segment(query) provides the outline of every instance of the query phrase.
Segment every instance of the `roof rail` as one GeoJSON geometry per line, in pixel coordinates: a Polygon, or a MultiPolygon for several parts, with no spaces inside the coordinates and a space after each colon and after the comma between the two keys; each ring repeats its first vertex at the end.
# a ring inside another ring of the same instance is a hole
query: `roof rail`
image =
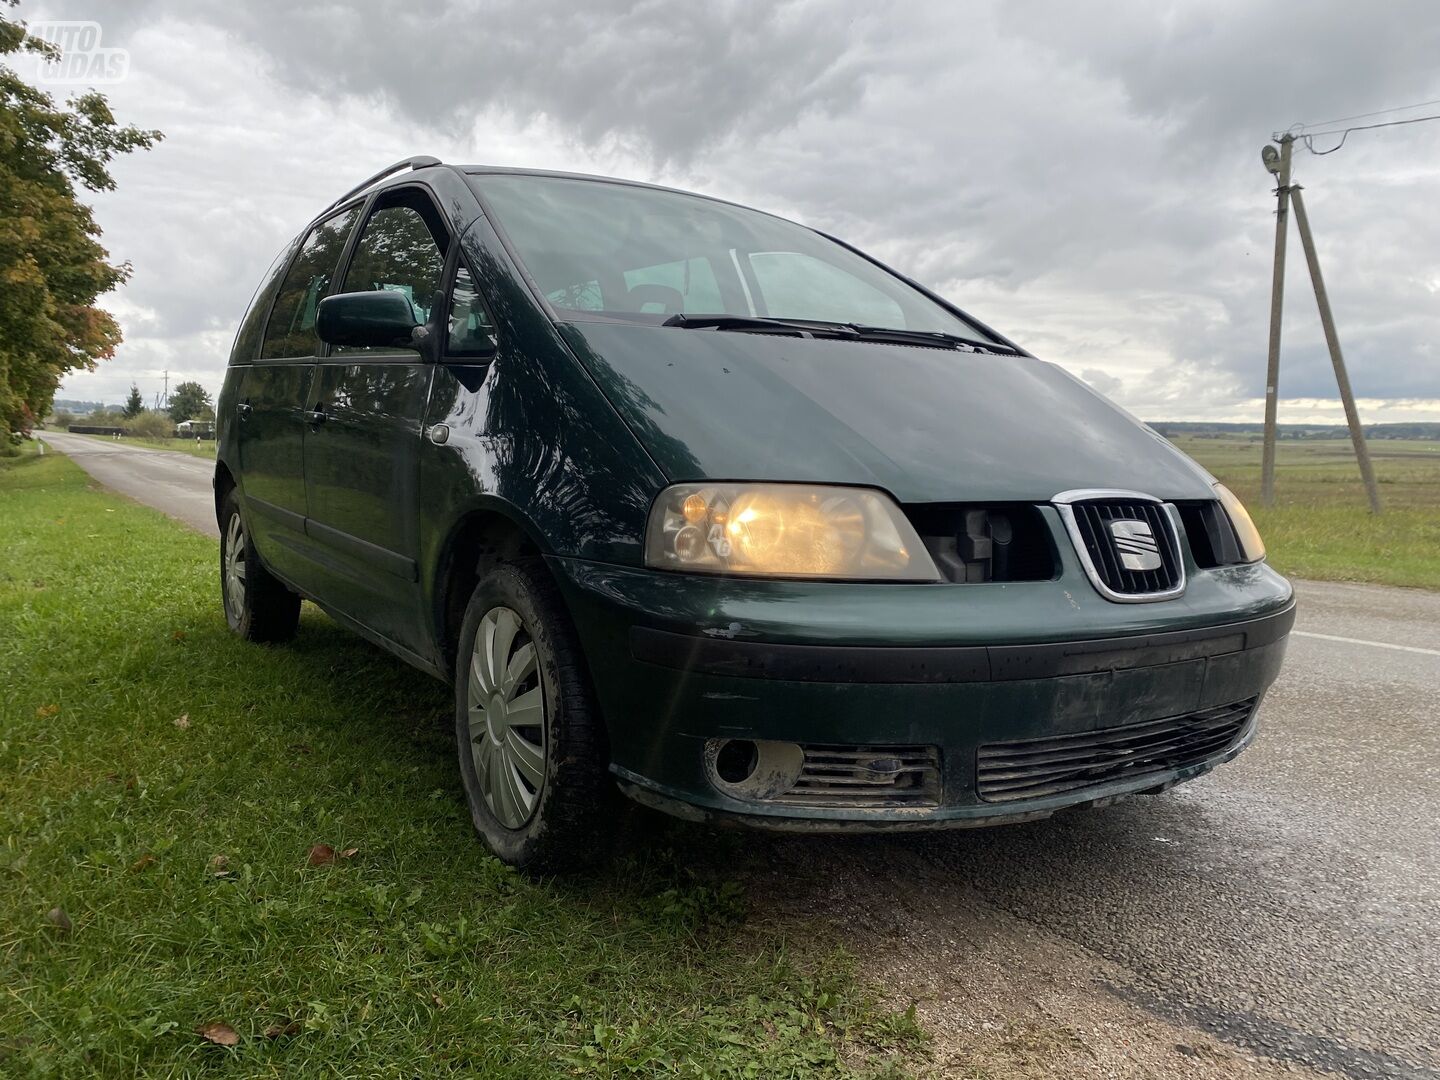
{"type": "Polygon", "coordinates": [[[437,157],[422,155],[408,158],[395,163],[363,181],[330,204],[322,213],[327,213],[380,181],[398,172],[408,169],[421,169],[443,164],[437,157]]]}

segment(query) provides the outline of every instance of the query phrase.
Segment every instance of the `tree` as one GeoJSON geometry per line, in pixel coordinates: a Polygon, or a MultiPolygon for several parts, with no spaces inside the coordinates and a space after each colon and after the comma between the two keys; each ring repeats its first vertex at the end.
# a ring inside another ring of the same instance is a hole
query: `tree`
{"type": "MultiPolygon", "coordinates": [[[[25,83],[10,67],[0,62],[0,445],[8,445],[11,430],[28,431],[47,411],[61,379],[71,370],[88,370],[113,355],[122,335],[113,317],[95,306],[95,299],[129,278],[129,264],[110,265],[90,208],[77,199],[76,183],[90,191],[112,190],[115,185],[106,167],[115,155],[153,146],[162,133],[119,126],[103,96],[89,91],[58,106],[51,96],[25,83]]],[[[0,57],[25,52],[55,59],[59,50],[27,33],[24,25],[0,15],[0,57]]],[[[0,10],[14,7],[19,0],[0,0],[0,10]]]]}
{"type": "Polygon", "coordinates": [[[61,409],[56,411],[49,417],[48,424],[59,430],[63,430],[76,422],[74,415],[67,410],[61,409]]]}
{"type": "Polygon", "coordinates": [[[170,399],[169,412],[171,419],[177,424],[200,415],[203,411],[212,409],[210,396],[198,382],[188,381],[177,385],[170,399]]]}
{"type": "Polygon", "coordinates": [[[133,383],[126,402],[122,409],[123,415],[128,419],[132,419],[140,414],[145,408],[143,400],[136,384],[133,383]]]}

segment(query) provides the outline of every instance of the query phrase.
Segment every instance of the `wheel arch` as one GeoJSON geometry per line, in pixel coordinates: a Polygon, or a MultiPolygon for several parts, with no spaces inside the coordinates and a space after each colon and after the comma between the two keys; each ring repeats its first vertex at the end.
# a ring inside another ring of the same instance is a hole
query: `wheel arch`
{"type": "Polygon", "coordinates": [[[430,605],[435,642],[447,672],[453,672],[457,645],[466,607],[477,583],[494,566],[510,561],[531,560],[548,576],[542,557],[549,552],[549,546],[536,526],[514,505],[498,498],[488,498],[469,507],[454,519],[437,550],[430,605]]]}
{"type": "Polygon", "coordinates": [[[228,466],[223,462],[217,462],[212,482],[217,525],[223,529],[224,523],[221,519],[223,504],[229,493],[237,488],[237,483],[228,466]]]}

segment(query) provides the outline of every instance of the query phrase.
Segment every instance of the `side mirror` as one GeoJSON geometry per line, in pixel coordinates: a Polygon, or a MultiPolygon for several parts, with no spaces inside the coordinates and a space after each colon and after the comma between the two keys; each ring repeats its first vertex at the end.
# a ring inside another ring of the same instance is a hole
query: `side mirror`
{"type": "Polygon", "coordinates": [[[323,298],[318,305],[315,330],[322,341],[333,346],[419,348],[412,336],[418,325],[411,301],[401,292],[390,290],[377,290],[333,295],[323,298]]]}

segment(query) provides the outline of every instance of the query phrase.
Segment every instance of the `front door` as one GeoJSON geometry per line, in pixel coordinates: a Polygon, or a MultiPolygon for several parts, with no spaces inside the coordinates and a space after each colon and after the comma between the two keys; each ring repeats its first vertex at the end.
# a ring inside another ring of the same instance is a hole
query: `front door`
{"type": "MultiPolygon", "coordinates": [[[[427,649],[418,573],[418,468],[422,423],[434,368],[416,349],[337,347],[318,361],[309,393],[304,458],[309,537],[316,547],[324,580],[316,594],[330,606],[397,644],[423,654],[427,649]]],[[[384,191],[373,203],[337,293],[387,289],[403,293],[414,305],[417,322],[424,322],[442,282],[450,240],[444,221],[423,188],[406,187],[384,191]]]]}
{"type": "Polygon", "coordinates": [[[305,534],[306,494],[303,469],[304,409],[320,344],[314,330],[316,309],[329,284],[359,213],[358,205],[347,208],[312,227],[280,283],[265,329],[258,357],[245,372],[235,397],[241,493],[250,531],[261,557],[277,574],[308,593],[315,586],[313,562],[306,556],[310,544],[305,534]]]}

